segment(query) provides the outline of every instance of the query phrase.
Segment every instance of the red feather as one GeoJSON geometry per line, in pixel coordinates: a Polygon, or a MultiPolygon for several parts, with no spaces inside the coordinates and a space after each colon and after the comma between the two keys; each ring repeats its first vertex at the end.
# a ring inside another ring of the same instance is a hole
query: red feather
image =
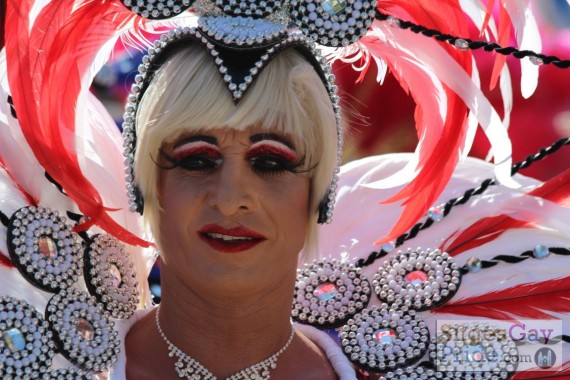
{"type": "Polygon", "coordinates": [[[107,212],[112,211],[104,206],[97,190],[82,174],[75,150],[75,115],[78,98],[85,89],[82,82],[100,48],[115,35],[118,28],[134,18],[133,14],[116,2],[84,0],[80,5],[77,1],[64,0],[51,2],[42,9],[29,36],[29,14],[31,6],[30,0],[24,0],[20,4],[8,3],[7,26],[7,42],[6,46],[9,80],[15,107],[18,111],[20,125],[27,141],[39,162],[50,175],[64,188],[66,193],[75,201],[82,213],[91,218],[82,228],[95,224],[129,244],[145,246],[150,244],[135,236],[114,221],[107,212]]]}
{"type": "Polygon", "coordinates": [[[529,370],[515,373],[511,379],[514,380],[537,379],[541,380],[554,379],[566,379],[570,378],[570,361],[566,361],[560,368],[551,368],[547,371],[545,370],[539,371],[531,369],[529,370]]]}
{"type": "MultiPolygon", "coordinates": [[[[510,27],[511,21],[509,15],[502,3],[503,2],[499,2],[499,27],[498,34],[497,43],[502,46],[507,46],[509,45],[511,26],[510,27]]],[[[507,56],[502,54],[495,54],[495,60],[491,78],[490,83],[490,90],[494,89],[496,85],[502,69],[506,62],[507,56]]]]}
{"type": "Polygon", "coordinates": [[[7,259],[5,254],[4,253],[0,251],[0,266],[4,266],[6,267],[13,268],[14,266],[11,261],[7,259]]]}
{"type": "Polygon", "coordinates": [[[550,319],[555,318],[545,311],[562,312],[570,313],[570,276],[564,278],[535,283],[520,284],[513,287],[454,302],[450,301],[441,307],[432,310],[432,313],[442,313],[475,316],[503,320],[515,317],[534,319],[550,319]]]}
{"type": "MultiPolygon", "coordinates": [[[[458,230],[443,242],[440,249],[449,253],[454,256],[466,251],[477,247],[496,239],[509,229],[522,228],[528,227],[541,221],[537,220],[517,220],[506,214],[497,215],[497,216],[482,218],[461,232],[458,230]]],[[[544,183],[532,191],[527,194],[531,196],[537,197],[557,203],[563,206],[568,205],[570,198],[570,168],[564,172],[544,183]]]]}
{"type": "MultiPolygon", "coordinates": [[[[407,230],[423,216],[433,204],[448,182],[459,159],[460,153],[464,146],[468,111],[460,97],[448,88],[444,87],[447,103],[447,115],[440,125],[433,125],[424,121],[424,116],[434,110],[426,107],[431,100],[425,100],[426,88],[412,92],[417,105],[415,115],[418,138],[424,143],[419,147],[418,175],[393,197],[385,201],[386,203],[404,200],[402,213],[399,219],[387,236],[374,244],[380,244],[393,239],[407,230]],[[439,139],[424,139],[427,134],[435,134],[441,130],[439,139]]],[[[466,18],[458,1],[452,0],[435,2],[427,0],[419,1],[387,1],[379,3],[379,8],[388,13],[443,32],[458,35],[468,35],[466,18]]],[[[441,44],[447,53],[463,67],[470,76],[472,69],[471,54],[460,51],[447,44],[441,44]]],[[[398,73],[398,62],[388,60],[388,65],[404,89],[412,87],[413,83],[408,83],[405,73],[398,73]]],[[[382,56],[381,52],[377,56],[382,56]]]]}

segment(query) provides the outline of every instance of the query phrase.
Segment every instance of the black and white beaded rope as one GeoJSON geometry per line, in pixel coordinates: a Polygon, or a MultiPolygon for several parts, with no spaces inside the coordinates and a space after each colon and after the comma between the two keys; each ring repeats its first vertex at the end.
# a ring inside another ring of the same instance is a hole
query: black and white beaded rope
{"type": "MultiPolygon", "coordinates": [[[[383,245],[379,251],[374,251],[369,254],[367,258],[360,259],[354,263],[356,267],[365,267],[384,257],[390,252],[404,244],[405,242],[414,238],[422,231],[430,227],[439,221],[448,216],[452,209],[456,206],[465,204],[474,196],[482,194],[490,187],[497,184],[495,178],[488,178],[483,181],[476,187],[467,190],[460,196],[449,200],[443,205],[434,207],[429,211],[425,221],[416,223],[409,231],[402,234],[393,242],[383,245]]],[[[526,168],[556,152],[563,147],[570,145],[570,138],[561,138],[549,146],[544,148],[539,149],[537,153],[529,155],[522,161],[517,162],[512,165],[511,174],[512,176],[522,169],[526,168]]]]}
{"type": "Polygon", "coordinates": [[[114,363],[120,350],[119,345],[118,335],[114,328],[114,322],[110,320],[109,313],[104,310],[102,305],[97,303],[96,299],[85,292],[81,292],[72,288],[54,295],[50,300],[46,308],[46,318],[54,335],[54,339],[59,349],[66,358],[84,371],[97,373],[107,369],[114,363]]]}
{"type": "Polygon", "coordinates": [[[365,310],[351,318],[346,325],[342,327],[340,334],[341,343],[344,353],[354,364],[371,372],[384,372],[416,363],[423,357],[428,348],[430,340],[429,331],[425,322],[414,310],[410,310],[404,306],[394,307],[387,304],[382,304],[365,310]]]}
{"type": "Polygon", "coordinates": [[[461,50],[472,50],[483,49],[490,52],[492,51],[504,55],[509,55],[521,60],[527,56],[534,65],[551,64],[563,69],[570,68],[570,60],[564,60],[554,56],[549,56],[529,50],[520,50],[511,46],[507,47],[502,46],[497,43],[484,41],[476,41],[469,39],[442,33],[436,29],[432,29],[407,21],[397,18],[397,17],[378,12],[375,16],[377,20],[388,22],[390,26],[398,28],[410,30],[414,33],[423,35],[434,38],[439,41],[444,41],[452,45],[461,50]]]}
{"type": "Polygon", "coordinates": [[[9,296],[0,297],[0,379],[36,379],[48,371],[55,353],[55,346],[52,340],[52,333],[49,329],[47,323],[34,308],[25,302],[9,296]]]}
{"type": "Polygon", "coordinates": [[[91,241],[85,253],[85,280],[90,294],[96,297],[99,302],[103,304],[105,308],[113,318],[121,319],[130,317],[136,309],[140,300],[136,275],[133,261],[125,249],[124,244],[108,234],[97,234],[91,238],[91,241]]]}
{"type": "Polygon", "coordinates": [[[369,304],[371,289],[368,281],[360,268],[356,268],[347,263],[341,263],[334,260],[325,260],[305,265],[302,269],[298,269],[297,274],[292,312],[292,318],[301,323],[307,323],[322,328],[332,328],[341,326],[355,314],[360,312],[369,304]]]}
{"type": "Polygon", "coordinates": [[[8,248],[12,261],[25,278],[37,287],[50,292],[56,292],[61,289],[66,289],[79,279],[82,269],[82,246],[80,240],[67,223],[65,217],[60,217],[57,211],[42,207],[28,206],[16,211],[11,217],[8,228],[7,241],[8,248]]]}
{"type": "Polygon", "coordinates": [[[374,275],[372,284],[377,295],[381,302],[392,304],[401,304],[417,311],[422,311],[436,307],[448,301],[457,291],[461,282],[461,272],[459,267],[448,253],[429,249],[423,250],[419,248],[414,250],[410,249],[406,252],[401,252],[384,263],[374,275]]]}

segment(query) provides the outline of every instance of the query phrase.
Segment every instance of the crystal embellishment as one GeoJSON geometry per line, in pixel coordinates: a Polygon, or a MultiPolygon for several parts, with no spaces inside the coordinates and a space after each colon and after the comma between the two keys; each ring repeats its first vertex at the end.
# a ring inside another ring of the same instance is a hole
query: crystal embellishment
{"type": "Polygon", "coordinates": [[[386,261],[374,276],[372,284],[377,295],[381,301],[390,304],[402,304],[409,308],[421,311],[436,307],[446,302],[457,292],[461,282],[461,270],[450,255],[439,250],[423,250],[419,248],[415,250],[410,249],[406,252],[402,252],[386,261]]]}
{"type": "Polygon", "coordinates": [[[16,328],[13,328],[6,331],[1,335],[6,345],[10,350],[10,351],[15,352],[20,351],[24,349],[26,344],[24,336],[20,330],[16,328]]]}
{"type": "Polygon", "coordinates": [[[77,281],[81,274],[83,264],[82,259],[82,247],[78,235],[73,232],[64,217],[60,217],[57,211],[42,207],[29,206],[17,210],[11,217],[8,228],[8,249],[12,260],[25,278],[40,289],[50,292],[55,292],[69,287],[77,281]]]}
{"type": "Polygon", "coordinates": [[[330,283],[324,283],[316,287],[314,294],[314,295],[318,297],[320,300],[325,302],[330,300],[336,298],[337,294],[339,294],[338,290],[334,284],[330,283]]]}
{"type": "Polygon", "coordinates": [[[407,281],[405,282],[414,286],[418,286],[424,283],[428,279],[428,275],[425,272],[421,271],[413,271],[404,276],[404,280],[407,281]]]}
{"type": "Polygon", "coordinates": [[[343,324],[355,314],[361,311],[369,302],[371,289],[369,283],[361,269],[347,263],[340,263],[335,260],[324,260],[310,264],[305,264],[304,268],[298,270],[294,296],[293,308],[291,314],[293,319],[303,323],[310,324],[322,328],[334,328],[343,324]]]}
{"type": "Polygon", "coordinates": [[[12,297],[5,296],[0,298],[0,376],[4,379],[38,379],[49,370],[55,353],[55,346],[47,324],[36,310],[32,306],[25,302],[12,297]]]}
{"type": "Polygon", "coordinates": [[[463,39],[459,38],[454,41],[454,46],[458,48],[460,50],[466,51],[469,50],[469,42],[463,39]]]}
{"type": "Polygon", "coordinates": [[[467,261],[466,266],[469,272],[474,273],[479,272],[482,268],[482,262],[479,258],[475,257],[472,257],[467,261]]]}
{"type": "Polygon", "coordinates": [[[551,253],[549,249],[546,246],[539,244],[533,248],[533,256],[538,259],[542,259],[546,258],[551,255],[549,254],[551,253]]]}
{"type": "Polygon", "coordinates": [[[46,309],[46,319],[54,336],[54,340],[62,354],[73,364],[84,370],[97,373],[106,370],[116,361],[120,343],[114,327],[114,322],[110,320],[110,316],[96,300],[88,294],[74,289],[62,291],[51,298],[46,309]]]}
{"type": "Polygon", "coordinates": [[[403,306],[398,307],[393,305],[383,304],[368,308],[357,314],[343,326],[340,333],[341,345],[345,354],[353,363],[359,367],[372,372],[384,372],[412,365],[422,358],[427,351],[430,339],[429,332],[427,325],[415,311],[403,306]]]}
{"type": "Polygon", "coordinates": [[[393,344],[396,338],[396,334],[394,330],[390,328],[385,328],[377,330],[373,333],[373,339],[377,341],[377,343],[381,344],[382,345],[386,345],[393,344]]]}
{"type": "Polygon", "coordinates": [[[140,299],[134,263],[126,249],[125,245],[112,236],[104,234],[98,234],[93,236],[85,254],[85,277],[88,289],[114,318],[122,319],[131,316],[138,304],[140,299]]]}
{"type": "Polygon", "coordinates": [[[346,1],[342,0],[326,0],[322,2],[322,6],[324,10],[325,10],[332,15],[335,15],[343,11],[343,10],[347,5],[346,1]]]}

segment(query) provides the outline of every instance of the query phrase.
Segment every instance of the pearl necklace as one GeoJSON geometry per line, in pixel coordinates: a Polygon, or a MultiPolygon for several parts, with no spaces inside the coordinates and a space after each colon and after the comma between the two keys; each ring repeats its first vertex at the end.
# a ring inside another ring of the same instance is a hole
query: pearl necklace
{"type": "MultiPolygon", "coordinates": [[[[169,357],[176,357],[175,369],[179,377],[189,380],[219,380],[211,372],[195,359],[185,353],[176,346],[167,338],[160,325],[159,316],[160,308],[158,308],[155,316],[156,324],[159,334],[167,345],[169,350],[169,357]]],[[[268,380],[270,377],[270,370],[275,369],[278,358],[290,345],[294,336],[294,329],[291,325],[291,332],[289,338],[283,347],[270,357],[260,362],[254,364],[230,376],[225,380],[268,380]]]]}

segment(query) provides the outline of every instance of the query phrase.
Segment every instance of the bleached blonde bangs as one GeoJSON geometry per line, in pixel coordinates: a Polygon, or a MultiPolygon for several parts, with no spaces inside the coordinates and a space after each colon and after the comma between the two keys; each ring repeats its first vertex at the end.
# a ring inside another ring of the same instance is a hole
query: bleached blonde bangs
{"type": "Polygon", "coordinates": [[[305,242],[305,252],[315,251],[316,245],[318,206],[329,187],[336,164],[337,138],[335,115],[327,92],[320,78],[311,64],[299,53],[292,49],[282,52],[267,65],[236,107],[212,59],[202,47],[191,43],[175,53],[157,70],[138,107],[136,122],[137,128],[137,144],[135,158],[135,177],[144,199],[144,219],[160,247],[158,222],[161,208],[158,190],[159,170],[157,165],[160,149],[163,144],[175,141],[179,136],[190,131],[204,131],[220,128],[245,129],[251,126],[279,133],[289,137],[300,154],[305,156],[306,169],[311,169],[310,220],[305,242]]]}

